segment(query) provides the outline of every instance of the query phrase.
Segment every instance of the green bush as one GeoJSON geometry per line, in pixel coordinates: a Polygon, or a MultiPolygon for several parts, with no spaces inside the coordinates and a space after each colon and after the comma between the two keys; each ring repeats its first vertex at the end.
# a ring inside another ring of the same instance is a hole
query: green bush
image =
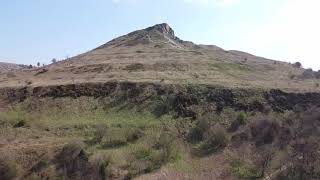
{"type": "Polygon", "coordinates": [[[244,112],[240,112],[237,117],[231,124],[231,125],[228,130],[229,132],[233,132],[237,131],[239,127],[246,124],[247,122],[247,114],[244,112]]]}
{"type": "Polygon", "coordinates": [[[247,118],[248,120],[247,114],[244,112],[240,112],[238,115],[237,119],[241,125],[243,125],[247,123],[247,118]]]}
{"type": "Polygon", "coordinates": [[[0,157],[0,179],[3,180],[11,180],[17,177],[18,175],[18,168],[16,163],[12,160],[8,158],[2,157],[0,157]]]}
{"type": "Polygon", "coordinates": [[[205,118],[200,118],[196,123],[195,127],[190,130],[189,136],[189,140],[192,142],[198,142],[203,140],[204,139],[204,135],[210,128],[210,123],[209,119],[205,118]]]}
{"type": "Polygon", "coordinates": [[[217,127],[212,128],[206,133],[204,142],[200,145],[199,150],[202,156],[203,155],[207,155],[218,151],[226,147],[229,141],[227,134],[223,127],[219,126],[215,126],[217,127]]]}
{"type": "Polygon", "coordinates": [[[135,167],[132,167],[132,169],[140,169],[140,171],[146,172],[150,172],[156,169],[158,169],[163,165],[169,162],[170,161],[176,160],[178,156],[178,152],[174,144],[174,137],[171,135],[167,133],[162,133],[159,138],[155,143],[153,146],[147,145],[141,145],[138,149],[133,152],[133,154],[136,160],[134,161],[133,166],[140,166],[139,168],[135,167]]]}

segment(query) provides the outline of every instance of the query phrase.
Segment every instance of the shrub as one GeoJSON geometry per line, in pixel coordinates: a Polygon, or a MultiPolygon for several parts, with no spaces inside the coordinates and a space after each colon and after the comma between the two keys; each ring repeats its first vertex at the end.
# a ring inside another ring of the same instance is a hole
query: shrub
{"type": "Polygon", "coordinates": [[[134,142],[141,138],[144,134],[143,131],[137,128],[133,129],[129,129],[126,133],[126,141],[129,142],[134,142]]]}
{"type": "Polygon", "coordinates": [[[169,103],[165,100],[161,100],[161,101],[156,102],[156,104],[155,104],[153,109],[152,112],[156,117],[160,117],[164,115],[165,114],[166,114],[170,111],[170,107],[169,103]]]}
{"type": "Polygon", "coordinates": [[[150,172],[156,169],[158,169],[163,165],[169,162],[169,161],[176,160],[178,156],[178,152],[174,144],[174,140],[173,136],[167,133],[162,133],[159,138],[152,147],[146,144],[142,145],[136,150],[133,153],[134,156],[136,160],[134,160],[131,168],[136,170],[139,169],[139,172],[136,172],[132,174],[137,174],[141,172],[150,172]]]}
{"type": "Polygon", "coordinates": [[[205,141],[200,145],[199,149],[201,154],[204,155],[210,154],[220,150],[226,147],[229,141],[227,134],[223,127],[217,125],[213,128],[212,128],[206,133],[205,137],[205,141]]]}
{"type": "Polygon", "coordinates": [[[191,142],[195,142],[202,141],[204,139],[204,135],[210,128],[210,123],[209,119],[205,118],[199,118],[201,119],[197,120],[196,125],[195,127],[191,129],[189,135],[189,139],[191,142]]]}
{"type": "Polygon", "coordinates": [[[103,125],[97,125],[95,129],[93,140],[94,143],[101,143],[101,142],[103,138],[107,133],[107,126],[103,125]]]}
{"type": "Polygon", "coordinates": [[[108,179],[109,174],[109,170],[107,169],[111,161],[111,160],[110,156],[106,156],[105,154],[95,154],[97,155],[93,155],[93,157],[91,161],[90,162],[93,168],[93,170],[92,175],[91,175],[93,179],[108,179]]]}
{"type": "Polygon", "coordinates": [[[82,177],[86,174],[88,169],[89,169],[88,156],[84,149],[84,145],[81,143],[77,142],[73,142],[65,145],[62,150],[59,154],[57,154],[55,162],[57,165],[57,169],[61,171],[62,175],[65,176],[69,177],[71,179],[76,179],[80,177],[78,176],[82,177]]]}
{"type": "Polygon", "coordinates": [[[310,68],[308,69],[306,69],[302,74],[301,76],[300,74],[300,78],[303,79],[311,79],[316,78],[317,74],[318,73],[314,71],[310,68]]]}
{"type": "Polygon", "coordinates": [[[237,118],[237,119],[240,123],[242,125],[246,124],[247,120],[247,114],[244,112],[240,112],[237,118]]]}
{"type": "Polygon", "coordinates": [[[18,169],[17,165],[12,159],[4,157],[0,157],[0,179],[3,180],[11,180],[18,176],[18,169]]]}
{"type": "Polygon", "coordinates": [[[234,120],[231,124],[231,125],[228,130],[228,131],[233,132],[237,131],[239,127],[246,124],[247,122],[247,114],[244,112],[240,112],[237,117],[236,120],[234,120]]]}
{"type": "Polygon", "coordinates": [[[302,66],[303,65],[299,62],[295,62],[293,65],[293,67],[297,68],[301,68],[302,66]]]}
{"type": "Polygon", "coordinates": [[[14,126],[14,128],[20,128],[26,126],[27,123],[26,120],[22,119],[23,120],[19,120],[14,126]]]}
{"type": "Polygon", "coordinates": [[[154,148],[159,149],[164,149],[164,148],[166,149],[171,147],[174,140],[173,136],[171,134],[167,133],[162,133],[157,141],[154,146],[154,148]]]}
{"type": "Polygon", "coordinates": [[[277,136],[279,132],[280,127],[279,123],[273,120],[265,119],[260,119],[262,120],[257,120],[250,125],[250,127],[251,135],[257,146],[268,144],[272,143],[277,136]]]}
{"type": "Polygon", "coordinates": [[[167,161],[176,160],[178,157],[178,152],[175,145],[174,144],[175,140],[173,135],[165,132],[161,134],[158,140],[154,146],[155,149],[160,150],[162,151],[161,158],[160,160],[162,164],[169,162],[167,161]]]}
{"type": "Polygon", "coordinates": [[[63,163],[69,161],[71,161],[76,158],[79,157],[83,159],[88,159],[86,152],[84,150],[84,144],[80,142],[73,142],[65,145],[62,150],[57,156],[57,160],[63,163]]]}

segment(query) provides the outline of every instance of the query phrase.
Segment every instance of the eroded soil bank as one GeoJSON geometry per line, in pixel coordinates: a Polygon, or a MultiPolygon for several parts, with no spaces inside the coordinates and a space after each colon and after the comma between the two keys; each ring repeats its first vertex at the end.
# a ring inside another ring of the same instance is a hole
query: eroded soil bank
{"type": "Polygon", "coordinates": [[[160,115],[164,114],[170,111],[175,112],[177,116],[184,117],[189,117],[196,118],[199,113],[209,111],[220,111],[227,107],[231,108],[238,111],[260,111],[258,112],[269,111],[282,112],[288,110],[293,110],[296,108],[305,109],[312,106],[320,106],[320,93],[288,93],[280,90],[244,89],[231,89],[227,88],[202,85],[203,86],[183,85],[175,85],[148,83],[114,82],[106,83],[94,83],[74,84],[54,86],[40,87],[0,88],[0,98],[2,106],[9,105],[22,102],[28,99],[36,101],[42,98],[57,98],[68,97],[75,98],[82,97],[107,98],[111,99],[112,104],[127,103],[134,105],[141,105],[147,102],[156,104],[154,111],[160,115]]]}

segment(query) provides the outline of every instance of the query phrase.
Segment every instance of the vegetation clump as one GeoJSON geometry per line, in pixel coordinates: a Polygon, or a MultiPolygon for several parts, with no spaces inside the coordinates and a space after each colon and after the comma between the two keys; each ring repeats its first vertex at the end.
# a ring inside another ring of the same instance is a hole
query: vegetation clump
{"type": "Polygon", "coordinates": [[[201,154],[202,155],[207,155],[218,151],[223,149],[227,146],[229,141],[228,136],[226,132],[222,126],[216,125],[215,127],[211,128],[206,132],[205,136],[205,140],[200,144],[199,151],[201,154]]]}
{"type": "Polygon", "coordinates": [[[279,132],[280,126],[278,122],[274,120],[264,119],[260,119],[262,120],[257,120],[250,124],[250,129],[251,135],[257,146],[258,145],[271,144],[276,138],[279,132]]]}
{"type": "Polygon", "coordinates": [[[303,65],[299,62],[295,62],[293,65],[294,68],[301,68],[302,66],[303,65]]]}
{"type": "Polygon", "coordinates": [[[192,142],[198,142],[204,140],[204,135],[210,128],[211,124],[208,118],[201,118],[197,120],[195,127],[194,127],[190,130],[189,137],[189,141],[192,142]]]}
{"type": "Polygon", "coordinates": [[[11,159],[2,155],[0,157],[0,179],[3,180],[11,180],[17,177],[18,175],[18,167],[16,163],[11,159]]]}
{"type": "Polygon", "coordinates": [[[240,112],[237,117],[231,124],[231,125],[228,130],[231,132],[233,132],[237,131],[239,127],[245,125],[247,122],[247,118],[248,120],[247,114],[244,112],[240,112]]]}

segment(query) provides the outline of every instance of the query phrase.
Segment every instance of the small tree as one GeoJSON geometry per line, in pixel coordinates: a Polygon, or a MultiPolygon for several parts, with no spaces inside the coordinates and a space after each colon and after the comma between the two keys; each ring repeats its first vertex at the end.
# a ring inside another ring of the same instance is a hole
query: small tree
{"type": "Polygon", "coordinates": [[[37,62],[37,66],[40,67],[41,63],[40,65],[40,62],[37,62]]]}
{"type": "Polygon", "coordinates": [[[51,61],[53,64],[57,62],[57,61],[54,57],[51,61]]]}
{"type": "Polygon", "coordinates": [[[293,67],[297,68],[301,68],[302,66],[303,65],[299,62],[295,62],[293,65],[293,67]]]}

